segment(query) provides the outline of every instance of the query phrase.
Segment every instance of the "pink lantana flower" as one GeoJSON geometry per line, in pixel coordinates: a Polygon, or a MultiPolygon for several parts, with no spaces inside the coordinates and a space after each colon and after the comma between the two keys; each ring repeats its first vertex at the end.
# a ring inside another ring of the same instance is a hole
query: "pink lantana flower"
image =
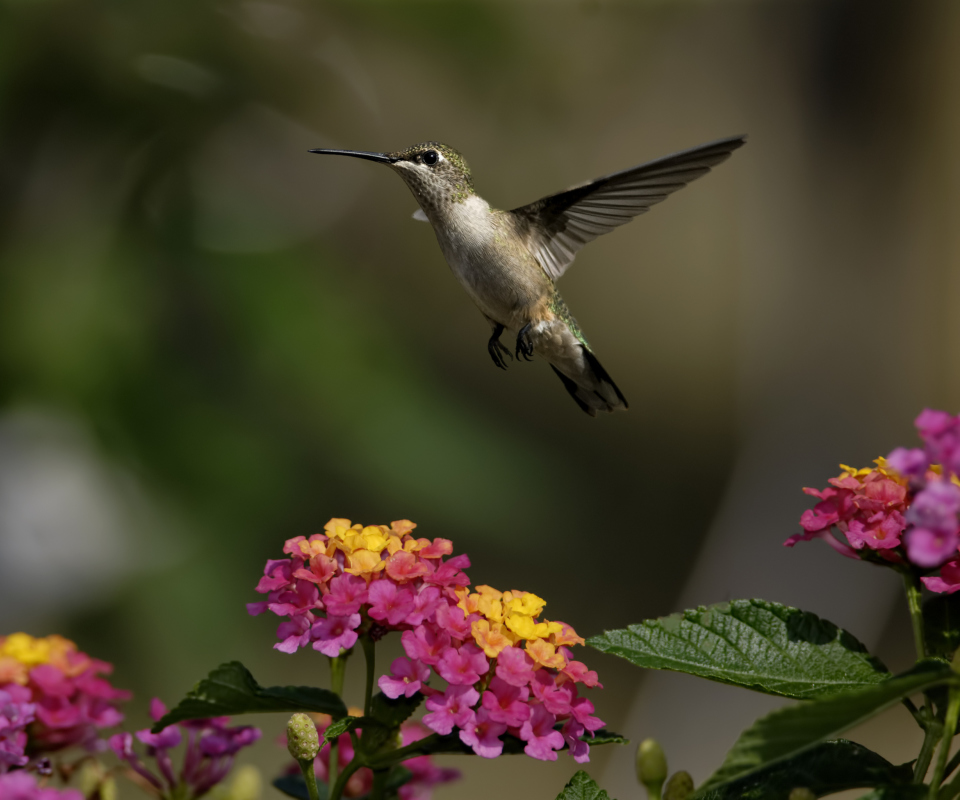
{"type": "Polygon", "coordinates": [[[812,510],[804,511],[800,521],[803,533],[792,536],[784,543],[788,546],[815,538],[823,539],[843,555],[925,572],[939,568],[941,576],[922,575],[921,580],[933,592],[952,592],[960,588],[957,564],[960,544],[960,416],[927,408],[914,420],[924,448],[895,448],[886,459],[878,458],[874,468],[855,469],[841,465],[844,471],[823,490],[803,489],[820,500],[812,510]]]}
{"type": "MultiPolygon", "coordinates": [[[[257,590],[268,598],[249,607],[252,614],[268,611],[286,617],[279,630],[276,648],[289,653],[308,645],[333,658],[351,649],[362,635],[375,641],[390,631],[400,631],[405,657],[394,659],[388,674],[379,679],[380,690],[390,698],[426,696],[425,727],[441,736],[457,736],[480,756],[493,757],[502,753],[505,733],[523,740],[532,757],[553,760],[558,749],[568,746],[578,761],[588,761],[589,746],[580,737],[593,734],[603,724],[592,715],[594,705],[578,695],[578,687],[600,687],[596,673],[572,658],[571,647],[584,642],[569,625],[540,617],[546,602],[529,592],[501,591],[482,585],[472,591],[465,571],[471,564],[466,554],[454,555],[450,540],[414,538],[414,524],[404,519],[387,526],[355,526],[347,519],[331,519],[320,534],[288,540],[283,548],[290,561],[269,560],[257,590]],[[433,679],[445,681],[445,689],[430,685],[433,679]]],[[[349,762],[352,745],[342,745],[341,763],[349,762]]],[[[365,788],[359,771],[354,777],[358,794],[365,788]]]]}
{"type": "Polygon", "coordinates": [[[92,658],[79,650],[73,642],[56,635],[37,639],[22,632],[0,638],[0,690],[15,698],[17,703],[30,702],[34,719],[28,730],[28,748],[32,754],[43,754],[78,745],[93,749],[104,746],[99,738],[101,730],[116,726],[124,717],[118,707],[120,702],[129,698],[130,692],[114,688],[104,676],[112,672],[112,665],[92,658]]]}

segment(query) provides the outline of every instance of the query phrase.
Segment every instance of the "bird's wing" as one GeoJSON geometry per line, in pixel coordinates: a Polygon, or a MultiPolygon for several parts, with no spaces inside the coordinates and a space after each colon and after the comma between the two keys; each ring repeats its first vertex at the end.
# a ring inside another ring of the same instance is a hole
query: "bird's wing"
{"type": "Polygon", "coordinates": [[[544,198],[511,211],[519,229],[527,234],[527,244],[547,274],[555,280],[563,274],[573,261],[578,250],[588,242],[639,215],[725,160],[746,141],[746,136],[736,136],[709,143],[596,179],[590,182],[544,198]]]}

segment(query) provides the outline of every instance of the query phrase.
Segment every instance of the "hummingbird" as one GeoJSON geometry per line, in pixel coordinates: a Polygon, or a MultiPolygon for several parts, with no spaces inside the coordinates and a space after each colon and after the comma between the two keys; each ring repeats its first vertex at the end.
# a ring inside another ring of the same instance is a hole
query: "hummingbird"
{"type": "Polygon", "coordinates": [[[580,408],[589,415],[628,409],[627,400],[598,360],[554,284],[573,263],[576,253],[588,242],[631,220],[722,162],[747,141],[744,135],[711,142],[595,179],[509,211],[494,209],[475,192],[472,174],[463,156],[450,146],[430,140],[394,153],[312,148],[311,153],[360,158],[387,165],[403,179],[420,205],[413,218],[431,223],[442,252],[453,273],[491,326],[487,349],[496,367],[507,369],[506,358],[531,361],[536,354],[547,361],[580,408]],[[499,340],[506,329],[517,334],[514,353],[499,340]]]}

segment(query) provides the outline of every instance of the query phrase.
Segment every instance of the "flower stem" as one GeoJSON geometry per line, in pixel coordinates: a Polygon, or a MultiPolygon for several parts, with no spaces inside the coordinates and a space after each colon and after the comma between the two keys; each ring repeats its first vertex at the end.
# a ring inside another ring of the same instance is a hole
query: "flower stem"
{"type": "Polygon", "coordinates": [[[366,666],[366,675],[364,701],[364,715],[371,716],[371,707],[372,693],[375,671],[375,643],[368,635],[364,635],[360,639],[361,644],[365,658],[366,666]]]}
{"type": "Polygon", "coordinates": [[[952,741],[956,732],[957,724],[960,717],[960,688],[951,685],[948,705],[938,757],[934,770],[934,774],[930,784],[929,800],[936,800],[944,774],[952,741]]]}
{"type": "Polygon", "coordinates": [[[303,775],[310,800],[319,800],[319,795],[317,785],[313,759],[297,760],[303,775]]]}
{"type": "Polygon", "coordinates": [[[919,756],[915,765],[913,781],[916,785],[922,783],[930,764],[937,741],[940,739],[942,732],[939,721],[931,717],[926,721],[924,738],[919,756]]]}
{"type": "Polygon", "coordinates": [[[416,756],[427,754],[431,752],[430,748],[440,739],[439,734],[433,733],[406,746],[370,757],[366,765],[375,770],[388,768],[416,756]]]}
{"type": "Polygon", "coordinates": [[[903,572],[903,578],[912,625],[917,656],[918,660],[925,658],[927,654],[925,644],[922,613],[920,600],[921,596],[921,588],[916,576],[908,572],[903,572]]]}
{"type": "MultiPolygon", "coordinates": [[[[914,783],[921,783],[929,766],[936,744],[942,733],[938,722],[935,717],[930,696],[924,693],[924,708],[919,717],[925,730],[924,741],[914,769],[914,783]]],[[[926,657],[926,651],[921,602],[921,587],[916,575],[905,570],[902,574],[912,626],[918,661],[926,657]]]]}
{"type": "Polygon", "coordinates": [[[329,659],[331,674],[331,688],[333,692],[342,697],[345,673],[345,665],[346,659],[344,655],[340,655],[329,659]]]}
{"type": "MultiPolygon", "coordinates": [[[[329,659],[331,675],[331,689],[338,697],[342,697],[345,675],[345,668],[346,658],[343,654],[329,659]]],[[[339,764],[338,757],[338,737],[330,741],[330,749],[328,775],[328,786],[332,785],[337,780],[339,764]]]]}
{"type": "Polygon", "coordinates": [[[385,792],[386,783],[389,771],[385,770],[378,770],[373,773],[373,785],[369,796],[369,800],[383,800],[385,792]]]}
{"type": "Polygon", "coordinates": [[[947,765],[944,773],[944,777],[947,777],[953,773],[960,764],[960,751],[958,751],[950,760],[947,765]]]}
{"type": "Polygon", "coordinates": [[[364,765],[358,757],[355,757],[344,769],[333,785],[329,795],[329,800],[340,800],[347,783],[352,774],[364,765]]]}

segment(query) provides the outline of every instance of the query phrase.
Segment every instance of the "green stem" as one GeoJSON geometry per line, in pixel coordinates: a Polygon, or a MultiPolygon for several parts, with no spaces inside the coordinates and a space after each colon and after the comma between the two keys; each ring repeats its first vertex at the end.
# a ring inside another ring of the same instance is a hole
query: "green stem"
{"type": "Polygon", "coordinates": [[[948,705],[938,757],[934,770],[934,774],[930,784],[929,800],[936,800],[944,774],[952,741],[956,732],[958,720],[960,716],[960,689],[951,685],[948,705]]]}
{"type": "MultiPolygon", "coordinates": [[[[914,783],[921,783],[929,766],[936,744],[942,733],[935,716],[929,695],[924,693],[924,708],[919,719],[925,730],[924,741],[914,769],[914,783]]],[[[921,587],[918,578],[911,572],[904,571],[902,574],[912,626],[918,661],[926,657],[926,651],[921,604],[921,587]]]]}
{"type": "MultiPolygon", "coordinates": [[[[342,697],[345,677],[345,670],[346,658],[343,654],[328,659],[331,673],[331,689],[338,697],[342,697]]],[[[330,741],[330,749],[328,775],[328,786],[332,785],[337,779],[339,766],[338,751],[338,737],[330,741]]]]}
{"type": "Polygon", "coordinates": [[[352,774],[365,765],[356,756],[344,769],[333,785],[329,796],[329,800],[340,800],[347,783],[352,774]]]}
{"type": "Polygon", "coordinates": [[[375,672],[375,642],[367,635],[359,637],[365,658],[366,666],[365,695],[364,693],[364,713],[367,717],[371,715],[371,708],[372,694],[375,672]]]}
{"type": "Polygon", "coordinates": [[[344,655],[340,655],[329,659],[331,674],[331,690],[342,698],[344,682],[346,657],[344,655]]]}
{"type": "Polygon", "coordinates": [[[918,661],[926,657],[926,653],[921,605],[921,588],[917,577],[909,572],[903,572],[903,578],[912,625],[918,661]]]}
{"type": "Polygon", "coordinates": [[[944,777],[947,777],[952,774],[955,769],[960,765],[960,751],[958,751],[950,760],[947,765],[944,773],[944,777]]]}
{"type": "Polygon", "coordinates": [[[380,769],[386,769],[413,757],[431,753],[430,749],[440,738],[438,734],[434,733],[409,745],[371,757],[366,765],[375,770],[380,769]]]}
{"type": "Polygon", "coordinates": [[[319,800],[319,795],[317,785],[313,759],[297,760],[302,772],[307,788],[310,800],[319,800]]]}
{"type": "Polygon", "coordinates": [[[370,800],[383,800],[389,771],[385,770],[378,770],[374,772],[372,789],[369,796],[370,800]]]}
{"type": "Polygon", "coordinates": [[[913,782],[917,784],[922,783],[930,764],[937,742],[941,738],[942,730],[939,721],[931,716],[927,720],[925,727],[925,734],[920,753],[917,760],[914,771],[913,782]]]}

